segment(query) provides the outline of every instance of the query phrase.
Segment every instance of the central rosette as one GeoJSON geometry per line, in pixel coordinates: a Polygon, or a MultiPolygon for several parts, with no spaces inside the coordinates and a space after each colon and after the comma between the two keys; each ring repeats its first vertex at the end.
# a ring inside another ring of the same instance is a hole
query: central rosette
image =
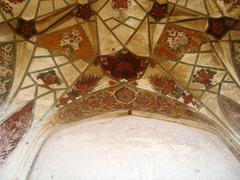
{"type": "Polygon", "coordinates": [[[107,74],[109,76],[117,80],[124,81],[128,81],[135,80],[141,78],[144,73],[146,70],[149,64],[149,60],[146,58],[137,56],[126,50],[121,50],[119,53],[114,56],[101,56],[97,59],[97,63],[100,63],[101,66],[107,74]]]}

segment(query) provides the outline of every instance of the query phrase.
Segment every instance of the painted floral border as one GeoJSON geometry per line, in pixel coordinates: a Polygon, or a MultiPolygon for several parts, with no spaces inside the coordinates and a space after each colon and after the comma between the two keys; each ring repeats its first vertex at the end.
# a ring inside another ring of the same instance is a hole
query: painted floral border
{"type": "Polygon", "coordinates": [[[3,104],[6,99],[11,87],[14,75],[15,61],[15,52],[14,54],[15,47],[14,43],[3,43],[1,44],[0,45],[0,106],[3,105],[3,104]]]}

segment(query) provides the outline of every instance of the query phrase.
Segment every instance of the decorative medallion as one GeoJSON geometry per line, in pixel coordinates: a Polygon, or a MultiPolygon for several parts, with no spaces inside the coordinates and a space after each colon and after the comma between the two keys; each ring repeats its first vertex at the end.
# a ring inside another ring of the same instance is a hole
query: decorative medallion
{"type": "Polygon", "coordinates": [[[156,56],[156,58],[170,59],[177,60],[183,56],[186,52],[197,52],[201,45],[209,40],[207,38],[203,33],[197,31],[191,30],[178,26],[171,24],[167,25],[166,25],[154,49],[154,56],[156,56]]]}
{"type": "Polygon", "coordinates": [[[238,21],[234,19],[223,17],[219,17],[221,18],[209,18],[208,23],[209,21],[207,32],[208,33],[215,37],[216,39],[220,39],[230,30],[238,23],[238,21]]]}
{"type": "Polygon", "coordinates": [[[14,63],[14,44],[12,43],[3,43],[5,44],[0,44],[0,105],[2,105],[7,96],[9,90],[13,79],[14,63]]]}
{"type": "Polygon", "coordinates": [[[28,39],[29,38],[34,35],[36,35],[37,31],[35,29],[35,21],[33,20],[25,20],[20,18],[19,20],[18,18],[17,30],[16,28],[17,33],[28,39]]]}
{"type": "Polygon", "coordinates": [[[226,97],[222,95],[221,95],[219,96],[218,97],[218,101],[222,111],[225,117],[228,121],[228,122],[233,128],[236,132],[236,133],[240,134],[240,105],[237,103],[226,97]]]}
{"type": "Polygon", "coordinates": [[[38,79],[36,80],[41,79],[45,87],[49,88],[49,86],[54,85],[54,84],[59,85],[61,84],[61,80],[57,75],[55,70],[49,70],[48,72],[40,73],[38,74],[37,78],[38,79]]]}
{"type": "Polygon", "coordinates": [[[155,2],[152,7],[153,8],[149,11],[149,15],[153,17],[156,21],[158,21],[167,16],[168,10],[168,4],[160,4],[156,2],[155,2]]]}
{"type": "Polygon", "coordinates": [[[66,28],[62,30],[44,35],[38,37],[37,42],[36,42],[38,46],[46,48],[54,55],[65,55],[69,58],[73,60],[76,60],[81,59],[86,61],[90,61],[96,57],[89,39],[86,34],[82,27],[79,25],[74,25],[74,26],[66,28]]]}
{"type": "Polygon", "coordinates": [[[102,67],[107,74],[109,76],[116,79],[116,80],[125,81],[130,81],[138,79],[142,77],[142,76],[145,72],[149,64],[149,59],[142,57],[137,56],[126,50],[121,50],[117,55],[113,56],[102,56],[98,58],[96,63],[100,63],[102,67]]]}
{"type": "Polygon", "coordinates": [[[31,123],[32,116],[33,102],[29,102],[28,104],[19,111],[14,114],[9,118],[2,124],[0,126],[0,166],[2,165],[10,153],[14,150],[21,139],[28,129],[31,123]]]}
{"type": "Polygon", "coordinates": [[[193,76],[192,82],[195,82],[203,84],[206,87],[204,88],[208,88],[212,86],[212,80],[214,76],[216,73],[216,72],[209,69],[202,69],[195,74],[193,76]]]}
{"type": "Polygon", "coordinates": [[[125,11],[128,10],[131,4],[131,0],[112,0],[112,5],[113,9],[117,10],[119,12],[120,16],[118,17],[123,18],[125,17],[125,11]]]}
{"type": "Polygon", "coordinates": [[[116,100],[125,104],[129,104],[133,102],[136,98],[136,94],[135,91],[132,90],[126,87],[123,87],[121,88],[116,91],[115,90],[114,96],[116,99],[116,100]]]}
{"type": "Polygon", "coordinates": [[[94,11],[92,9],[90,4],[78,4],[77,9],[75,11],[75,16],[76,16],[84,20],[88,20],[90,19],[93,14],[94,16],[94,11]]]}

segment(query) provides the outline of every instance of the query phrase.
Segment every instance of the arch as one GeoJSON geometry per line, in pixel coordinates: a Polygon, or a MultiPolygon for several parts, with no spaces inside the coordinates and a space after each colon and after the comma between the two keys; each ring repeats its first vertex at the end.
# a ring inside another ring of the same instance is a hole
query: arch
{"type": "Polygon", "coordinates": [[[198,179],[200,176],[204,179],[216,179],[221,178],[238,179],[239,174],[238,167],[240,167],[239,163],[215,135],[201,130],[167,122],[164,121],[165,117],[159,117],[159,119],[141,117],[129,115],[126,113],[108,113],[92,118],[86,119],[84,123],[80,121],[71,124],[67,124],[55,129],[42,146],[29,173],[28,180],[52,179],[138,179],[137,176],[146,179],[179,179],[176,177],[187,179],[198,179]],[[176,169],[176,171],[170,173],[171,169],[176,169]],[[206,160],[208,165],[206,166],[206,160]]]}

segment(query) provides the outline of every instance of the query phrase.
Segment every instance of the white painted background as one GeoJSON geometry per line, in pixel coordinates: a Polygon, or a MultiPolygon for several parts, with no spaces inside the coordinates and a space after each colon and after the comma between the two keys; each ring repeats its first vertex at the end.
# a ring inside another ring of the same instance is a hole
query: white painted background
{"type": "Polygon", "coordinates": [[[103,121],[85,124],[79,124],[69,128],[60,131],[52,136],[45,144],[37,160],[29,180],[240,180],[240,163],[216,136],[201,130],[177,124],[131,116],[117,117],[103,121]]]}

